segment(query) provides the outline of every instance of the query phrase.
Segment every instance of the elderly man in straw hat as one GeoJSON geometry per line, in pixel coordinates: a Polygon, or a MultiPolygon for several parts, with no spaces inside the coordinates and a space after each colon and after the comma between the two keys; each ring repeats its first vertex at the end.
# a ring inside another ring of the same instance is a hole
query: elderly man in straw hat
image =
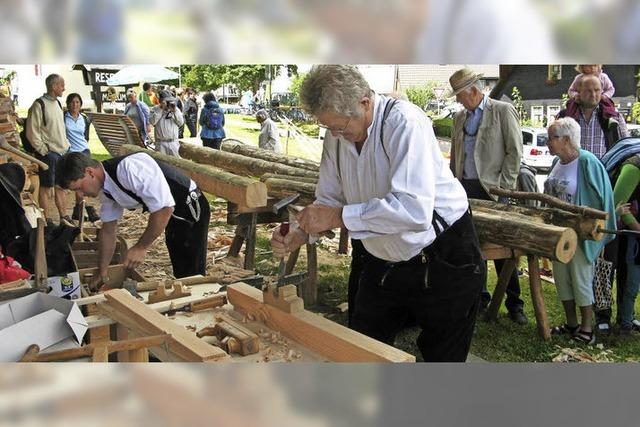
{"type": "Polygon", "coordinates": [[[315,203],[306,207],[298,218],[300,227],[283,237],[276,228],[271,241],[274,255],[281,257],[308,241],[309,236],[334,228],[347,227],[353,239],[353,257],[349,282],[349,327],[374,338],[392,344],[396,335],[411,314],[422,329],[417,343],[425,361],[465,362],[472,337],[482,284],[486,281],[486,272],[464,190],[446,165],[427,115],[413,104],[374,93],[357,68],[345,65],[322,65],[313,67],[302,84],[300,98],[304,106],[326,129],[315,203]]]}
{"type": "MultiPolygon", "coordinates": [[[[497,197],[489,194],[489,187],[496,186],[508,189],[514,189],[520,167],[522,152],[522,136],[517,112],[511,104],[491,99],[483,93],[480,81],[481,75],[468,68],[464,68],[451,75],[449,96],[454,96],[465,108],[454,116],[451,146],[451,158],[450,167],[454,174],[461,182],[469,198],[497,201],[497,197]]],[[[523,311],[524,302],[520,298],[520,286],[515,269],[508,283],[506,304],[510,319],[519,324],[526,324],[528,320],[523,311]]],[[[481,299],[481,310],[487,306],[492,297],[484,286],[481,299]]],[[[504,264],[504,260],[495,260],[496,270],[499,274],[504,264]]]]}

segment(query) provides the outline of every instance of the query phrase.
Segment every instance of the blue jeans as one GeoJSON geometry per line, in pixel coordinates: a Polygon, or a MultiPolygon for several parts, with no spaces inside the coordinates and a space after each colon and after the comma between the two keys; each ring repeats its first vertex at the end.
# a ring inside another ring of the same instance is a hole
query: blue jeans
{"type": "Polygon", "coordinates": [[[621,298],[618,309],[618,323],[623,327],[630,328],[635,315],[634,307],[636,298],[640,285],[640,265],[635,264],[640,248],[640,243],[637,237],[631,236],[627,236],[627,249],[625,259],[627,266],[627,275],[624,288],[622,291],[621,298]]]}

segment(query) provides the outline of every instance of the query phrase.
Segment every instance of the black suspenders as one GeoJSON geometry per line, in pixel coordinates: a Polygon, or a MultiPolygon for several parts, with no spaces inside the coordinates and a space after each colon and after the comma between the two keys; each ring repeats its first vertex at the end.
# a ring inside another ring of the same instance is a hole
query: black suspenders
{"type": "MultiPolygon", "coordinates": [[[[386,102],[380,127],[380,143],[389,163],[391,161],[383,141],[384,124],[392,108],[398,103],[398,99],[391,99],[386,102]]],[[[436,238],[449,228],[449,226],[442,216],[438,214],[434,207],[433,214],[432,223],[436,236],[436,238]]],[[[336,164],[339,178],[341,179],[340,158],[340,141],[336,140],[336,164]]]]}

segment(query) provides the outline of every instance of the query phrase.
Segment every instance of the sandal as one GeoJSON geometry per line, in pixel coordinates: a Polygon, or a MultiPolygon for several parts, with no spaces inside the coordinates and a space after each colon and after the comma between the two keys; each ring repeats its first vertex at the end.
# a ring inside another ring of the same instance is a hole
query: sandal
{"type": "Polygon", "coordinates": [[[578,332],[579,328],[579,325],[573,326],[569,326],[569,325],[565,323],[565,324],[551,328],[551,334],[554,335],[566,334],[570,335],[574,335],[578,332]]]}
{"type": "Polygon", "coordinates": [[[596,339],[595,335],[593,331],[588,332],[581,329],[580,328],[573,336],[573,338],[580,342],[585,343],[583,344],[591,345],[595,344],[596,340],[596,339]]]}

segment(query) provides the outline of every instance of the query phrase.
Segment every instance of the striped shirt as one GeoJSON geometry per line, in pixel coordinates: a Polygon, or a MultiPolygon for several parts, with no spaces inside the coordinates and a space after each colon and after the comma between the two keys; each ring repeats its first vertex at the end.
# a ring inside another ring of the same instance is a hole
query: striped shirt
{"type": "MultiPolygon", "coordinates": [[[[592,112],[590,122],[585,118],[583,110],[580,108],[580,118],[579,122],[581,130],[581,148],[593,153],[599,160],[607,152],[605,136],[599,121],[598,116],[600,107],[598,105],[592,112]]],[[[619,113],[618,116],[615,120],[618,122],[620,139],[630,136],[624,119],[619,113]]]]}

